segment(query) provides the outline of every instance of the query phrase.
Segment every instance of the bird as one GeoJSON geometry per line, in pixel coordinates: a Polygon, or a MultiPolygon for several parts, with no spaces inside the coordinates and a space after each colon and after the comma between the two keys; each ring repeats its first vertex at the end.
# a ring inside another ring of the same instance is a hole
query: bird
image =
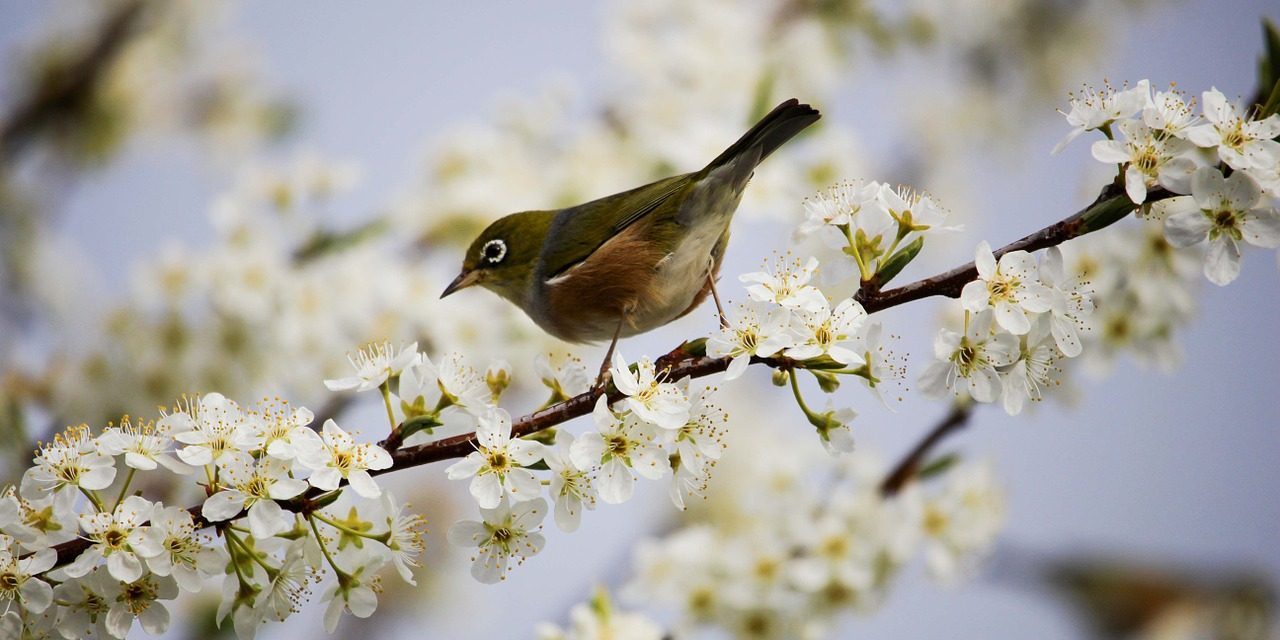
{"type": "Polygon", "coordinates": [[[727,324],[715,285],[729,238],[731,221],[754,170],[767,156],[821,118],[818,110],[793,98],[780,103],[701,170],[660,179],[642,186],[563,209],[525,211],[506,215],[487,226],[468,247],[460,272],[441,294],[441,299],[473,285],[488,289],[523,310],[540,328],[556,338],[573,343],[594,343],[611,340],[596,384],[602,384],[618,340],[650,331],[688,314],[712,296],[722,324],[727,324]]]}

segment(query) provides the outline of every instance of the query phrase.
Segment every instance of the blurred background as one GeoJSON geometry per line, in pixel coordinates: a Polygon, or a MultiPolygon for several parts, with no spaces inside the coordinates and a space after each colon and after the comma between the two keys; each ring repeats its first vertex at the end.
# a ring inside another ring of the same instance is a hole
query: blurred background
{"type": "MultiPolygon", "coordinates": [[[[603,349],[553,343],[514,309],[479,290],[437,300],[474,232],[503,213],[569,205],[706,163],[771,105],[793,95],[822,109],[822,127],[762,166],[745,197],[719,287],[726,298],[744,298],[734,278],[780,250],[803,215],[800,199],[843,178],[911,184],[934,195],[965,230],[932,244],[901,278],[906,281],[966,262],[980,239],[999,246],[1090,203],[1115,170],[1091,160],[1088,135],[1054,157],[1048,151],[1070,128],[1056,111],[1082,83],[1176,85],[1192,95],[1215,86],[1231,97],[1254,95],[1262,18],[1280,19],[1280,9],[1264,0],[1210,2],[1005,0],[763,0],[751,2],[457,3],[386,2],[357,9],[346,3],[0,1],[0,296],[0,482],[17,481],[35,443],[68,423],[103,424],[125,413],[149,415],[184,392],[220,391],[245,402],[275,392],[356,428],[379,429],[378,405],[332,397],[320,382],[345,370],[347,352],[370,340],[419,341],[433,354],[460,350],[478,367],[499,356],[512,362],[518,384],[507,407],[516,414],[541,402],[532,363],[535,353],[572,353],[593,364],[603,349]]],[[[1262,604],[1280,576],[1278,419],[1280,283],[1275,252],[1253,251],[1233,286],[1194,285],[1194,312],[1151,328],[1142,340],[1116,340],[1100,331],[1090,358],[1041,404],[1015,419],[986,406],[945,450],[992,461],[1009,500],[1008,521],[991,562],[972,581],[942,588],[911,567],[879,609],[840,617],[833,637],[1067,638],[1156,633],[1168,605],[1248,593],[1262,604]]],[[[443,540],[450,522],[471,514],[464,486],[447,483],[438,465],[395,474],[387,482],[431,519],[419,589],[391,588],[371,621],[344,620],[335,636],[529,638],[537,621],[560,621],[599,584],[616,591],[630,579],[636,543],[692,522],[716,523],[720,503],[749,500],[770,456],[826,460],[809,426],[763,371],[752,371],[722,399],[731,416],[728,451],[703,505],[677,513],[660,486],[642,486],[635,501],[590,512],[574,535],[547,528],[548,547],[499,585],[483,586],[467,577],[466,557],[443,540]]],[[[834,394],[837,405],[857,408],[857,446],[891,460],[909,448],[948,408],[912,393],[947,301],[925,301],[881,314],[909,371],[894,413],[852,387],[834,394]]],[[[712,309],[621,344],[628,358],[660,354],[715,327],[712,309]]],[[[213,637],[208,595],[186,600],[169,637],[213,637]]],[[[314,604],[261,637],[321,632],[321,607],[314,604]]]]}

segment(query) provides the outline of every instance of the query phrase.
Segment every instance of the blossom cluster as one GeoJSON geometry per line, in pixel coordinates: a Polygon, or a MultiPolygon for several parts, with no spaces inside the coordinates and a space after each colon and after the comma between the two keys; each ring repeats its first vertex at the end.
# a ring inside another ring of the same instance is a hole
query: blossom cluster
{"type": "Polygon", "coordinates": [[[857,415],[850,409],[815,411],[805,404],[796,381],[797,370],[809,370],[831,392],[838,386],[837,376],[846,375],[860,378],[869,390],[883,402],[881,387],[902,378],[902,367],[882,345],[882,326],[877,323],[869,323],[867,313],[855,299],[848,298],[835,302],[811,282],[820,265],[816,257],[800,260],[787,256],[777,259],[773,269],[744,274],[738,278],[746,285],[748,301],[739,305],[735,314],[723,319],[722,327],[707,338],[706,351],[709,356],[731,358],[725,373],[725,381],[739,378],[753,358],[785,358],[792,362],[782,371],[790,378],[798,404],[808,420],[816,429],[823,445],[832,453],[852,450],[853,441],[849,422],[857,415]]]}
{"type": "Polygon", "coordinates": [[[171,622],[166,602],[221,581],[220,621],[230,618],[239,637],[252,638],[263,622],[283,620],[296,611],[330,570],[336,578],[324,593],[326,627],[332,630],[343,610],[365,618],[377,608],[378,568],[391,564],[405,581],[413,583],[412,569],[423,546],[424,521],[380,487],[369,474],[391,466],[390,454],[378,446],[358,442],[331,419],[316,433],[313,413],[273,399],[249,410],[217,392],[184,399],[155,421],[126,418],[95,435],[86,425],[71,427],[40,447],[18,490],[11,488],[0,498],[0,586],[3,597],[17,605],[3,614],[3,624],[45,637],[125,637],[136,621],[148,634],[162,634],[171,622]],[[169,474],[196,479],[204,489],[202,504],[189,509],[146,498],[133,482],[138,474],[169,474]],[[88,544],[68,562],[58,567],[59,545],[74,544],[79,538],[88,544]]]}
{"type": "Polygon", "coordinates": [[[536,630],[536,640],[660,640],[665,637],[662,628],[654,621],[640,613],[616,610],[605,590],[599,590],[589,602],[576,605],[569,612],[570,624],[566,630],[552,624],[541,624],[536,630]]]}
{"type": "Polygon", "coordinates": [[[739,637],[821,637],[842,613],[871,611],[880,603],[898,575],[916,556],[922,556],[931,575],[946,583],[965,575],[987,554],[1004,519],[1005,500],[987,463],[966,463],[926,487],[917,482],[891,498],[882,495],[878,486],[884,470],[875,458],[859,452],[836,460],[834,477],[813,477],[816,466],[779,456],[773,469],[757,469],[764,481],[747,492],[752,499],[737,507],[742,513],[735,528],[693,523],[659,540],[647,542],[636,552],[636,575],[622,593],[629,600],[674,608],[679,614],[680,632],[712,624],[739,637]]]}
{"type": "Polygon", "coordinates": [[[1091,328],[1089,323],[1094,307],[1088,283],[1077,277],[1067,277],[1062,252],[1055,247],[1047,250],[1039,262],[1026,251],[1008,251],[997,260],[985,241],[977,249],[975,261],[978,278],[966,284],[959,297],[963,311],[963,330],[942,329],[934,340],[934,360],[919,379],[922,393],[937,398],[948,396],[988,403],[999,401],[1010,416],[1020,413],[1028,401],[1040,401],[1043,389],[1054,381],[1055,363],[1064,358],[1073,358],[1083,353],[1082,331],[1091,328]]]}
{"type": "MultiPolygon", "coordinates": [[[[722,452],[721,440],[726,416],[710,399],[713,387],[691,394],[688,378],[671,382],[645,357],[630,366],[620,353],[615,353],[609,373],[622,399],[614,403],[601,395],[592,414],[594,429],[577,436],[562,428],[540,436],[540,441],[514,436],[511,417],[504,409],[491,405],[475,405],[477,449],[445,470],[451,479],[469,479],[469,490],[480,510],[481,519],[458,522],[449,531],[449,540],[459,546],[476,548],[471,574],[482,583],[504,580],[513,560],[518,563],[540,551],[545,541],[538,531],[550,507],[560,530],[570,532],[579,528],[583,510],[593,510],[599,502],[618,505],[632,498],[638,478],[657,480],[670,477],[669,494],[674,505],[683,509],[689,496],[701,494],[722,452]],[[550,478],[541,478],[534,466],[545,468],[550,478]]],[[[564,383],[587,378],[581,363],[569,363],[558,372],[547,364],[540,365],[554,402],[573,389],[564,383]]]]}
{"type": "MultiPolygon", "coordinates": [[[[862,282],[875,281],[882,285],[898,274],[922,249],[925,237],[932,232],[961,230],[959,226],[946,224],[948,213],[930,196],[905,186],[895,187],[875,181],[839,183],[804,201],[806,219],[796,229],[796,239],[817,235],[829,248],[837,249],[852,261],[862,282]]],[[[845,272],[841,271],[827,275],[836,279],[845,272]]]]}
{"type": "Polygon", "coordinates": [[[1201,113],[1196,112],[1196,101],[1175,90],[1153,92],[1147,79],[1132,88],[1117,91],[1109,87],[1100,91],[1088,90],[1072,100],[1067,119],[1075,127],[1061,146],[1088,130],[1101,130],[1108,139],[1094,142],[1091,155],[1101,162],[1119,164],[1128,196],[1138,206],[1146,202],[1149,190],[1158,186],[1180,196],[1158,202],[1143,210],[1164,223],[1165,237],[1178,248],[1207,244],[1203,267],[1205,277],[1218,286],[1228,284],[1240,274],[1241,243],[1267,248],[1280,247],[1280,215],[1276,201],[1280,196],[1280,114],[1263,117],[1232,103],[1216,87],[1200,94],[1201,113]]]}

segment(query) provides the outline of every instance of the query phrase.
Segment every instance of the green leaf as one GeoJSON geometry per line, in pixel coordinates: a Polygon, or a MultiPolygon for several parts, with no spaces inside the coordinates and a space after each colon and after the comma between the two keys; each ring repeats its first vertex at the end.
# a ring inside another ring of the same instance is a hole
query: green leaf
{"type": "Polygon", "coordinates": [[[301,246],[294,253],[294,261],[300,265],[324,256],[359,244],[364,241],[380,235],[389,228],[386,220],[380,219],[375,219],[349,230],[340,232],[328,231],[317,231],[301,246]]]}
{"type": "Polygon", "coordinates": [[[954,453],[950,453],[934,459],[926,464],[917,474],[917,477],[922,480],[940,475],[955,465],[960,460],[960,456],[954,453]]]}
{"type": "Polygon", "coordinates": [[[773,106],[772,96],[776,82],[776,74],[773,69],[769,67],[762,75],[756,85],[752,101],[751,111],[748,119],[750,124],[762,119],[773,106]]]}
{"type": "Polygon", "coordinates": [[[420,415],[409,419],[402,423],[399,428],[400,434],[400,441],[402,442],[410,436],[420,431],[426,431],[430,434],[435,427],[444,425],[433,415],[420,415]]]}
{"type": "Polygon", "coordinates": [[[1085,211],[1081,219],[1084,229],[1080,235],[1104,228],[1126,217],[1136,209],[1136,205],[1132,202],[1124,192],[1097,203],[1085,211]]]}
{"type": "Polygon", "coordinates": [[[911,261],[915,259],[922,249],[925,239],[921,236],[896,252],[886,260],[881,263],[876,274],[876,279],[880,285],[886,284],[900,273],[911,261]]]}
{"type": "Polygon", "coordinates": [[[521,437],[521,439],[539,442],[548,446],[554,446],[556,433],[556,429],[553,427],[534,432],[521,437]]]}
{"type": "Polygon", "coordinates": [[[680,346],[680,350],[689,355],[695,357],[702,357],[706,356],[706,348],[707,338],[697,338],[697,339],[686,341],[680,346]]]}
{"type": "Polygon", "coordinates": [[[1264,51],[1259,60],[1258,75],[1258,96],[1261,102],[1258,118],[1265,118],[1280,111],[1280,32],[1270,19],[1264,18],[1262,22],[1264,41],[1264,51]]]}
{"type": "Polygon", "coordinates": [[[838,390],[840,385],[840,380],[836,375],[828,372],[815,370],[809,370],[818,382],[820,388],[824,393],[831,394],[838,390]]]}

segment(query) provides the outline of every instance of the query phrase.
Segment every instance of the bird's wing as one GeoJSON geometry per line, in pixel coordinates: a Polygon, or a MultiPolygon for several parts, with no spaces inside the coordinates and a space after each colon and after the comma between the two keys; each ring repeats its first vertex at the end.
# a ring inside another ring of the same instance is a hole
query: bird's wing
{"type": "Polygon", "coordinates": [[[549,280],[564,273],[587,258],[608,240],[665,204],[677,202],[695,174],[684,174],[663,179],[643,186],[566,209],[558,213],[552,224],[542,251],[540,270],[543,278],[549,280]]]}

